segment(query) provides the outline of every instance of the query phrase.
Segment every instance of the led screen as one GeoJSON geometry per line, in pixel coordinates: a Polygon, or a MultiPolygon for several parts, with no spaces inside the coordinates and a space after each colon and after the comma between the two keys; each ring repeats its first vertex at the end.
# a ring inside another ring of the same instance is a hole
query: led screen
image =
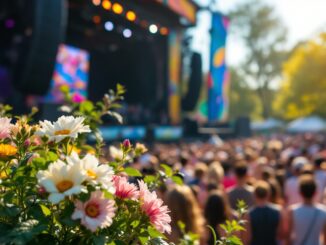
{"type": "Polygon", "coordinates": [[[87,88],[89,73],[89,54],[87,51],[74,47],[62,44],[59,48],[57,56],[57,59],[53,76],[51,83],[51,88],[49,92],[45,98],[45,102],[55,103],[59,103],[63,102],[63,96],[59,89],[63,86],[67,86],[72,94],[74,102],[80,102],[86,99],[87,95],[87,88]]]}

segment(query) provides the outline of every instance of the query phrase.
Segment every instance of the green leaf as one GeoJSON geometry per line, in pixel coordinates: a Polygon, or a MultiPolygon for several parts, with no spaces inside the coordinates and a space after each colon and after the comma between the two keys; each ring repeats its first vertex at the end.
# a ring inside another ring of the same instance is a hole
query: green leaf
{"type": "Polygon", "coordinates": [[[93,236],[92,241],[93,239],[93,244],[96,245],[105,245],[106,241],[105,236],[103,235],[99,235],[97,236],[93,236]]]}
{"type": "Polygon", "coordinates": [[[129,176],[134,177],[142,177],[142,174],[139,172],[140,171],[134,168],[128,167],[124,169],[124,172],[128,174],[129,176]]]}
{"type": "Polygon", "coordinates": [[[231,244],[238,245],[243,245],[242,241],[236,236],[234,235],[230,237],[227,239],[233,243],[231,244]]]}
{"type": "Polygon", "coordinates": [[[40,206],[44,215],[47,216],[51,215],[51,210],[44,205],[42,204],[40,204],[40,206]]]}
{"type": "Polygon", "coordinates": [[[144,236],[139,236],[138,238],[142,245],[147,245],[148,243],[148,237],[144,236]]]}
{"type": "Polygon", "coordinates": [[[154,238],[162,238],[166,239],[165,235],[158,231],[154,228],[151,226],[148,227],[148,232],[151,237],[154,238]]]}
{"type": "Polygon", "coordinates": [[[87,100],[85,102],[84,100],[81,104],[80,102],[80,110],[83,112],[91,112],[94,108],[94,107],[93,103],[87,100]]]}
{"type": "Polygon", "coordinates": [[[149,183],[154,182],[156,179],[156,177],[152,175],[147,175],[146,177],[145,175],[144,182],[148,184],[149,183]]]}
{"type": "Polygon", "coordinates": [[[165,164],[163,164],[159,165],[163,168],[166,175],[166,176],[171,177],[172,177],[173,173],[173,171],[171,167],[165,164]]]}
{"type": "Polygon", "coordinates": [[[183,179],[179,176],[175,175],[171,177],[172,181],[177,184],[179,185],[183,185],[183,179]]]}

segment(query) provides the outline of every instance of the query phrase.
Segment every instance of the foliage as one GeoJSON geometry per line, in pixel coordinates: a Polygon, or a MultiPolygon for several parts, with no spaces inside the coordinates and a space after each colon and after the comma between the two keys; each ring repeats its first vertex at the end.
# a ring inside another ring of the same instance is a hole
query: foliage
{"type": "Polygon", "coordinates": [[[242,65],[236,68],[243,71],[245,82],[255,88],[262,104],[262,115],[265,119],[269,117],[271,108],[271,99],[270,95],[271,83],[277,79],[281,74],[282,63],[286,59],[287,53],[283,48],[286,37],[286,30],[280,20],[276,15],[274,9],[270,6],[263,3],[262,1],[248,0],[239,5],[230,13],[231,21],[231,32],[235,35],[243,40],[243,43],[246,48],[246,55],[242,65]]]}
{"type": "Polygon", "coordinates": [[[297,46],[290,57],[286,62],[283,69],[284,81],[274,104],[275,111],[277,111],[279,116],[285,119],[293,119],[313,114],[326,117],[326,110],[325,106],[326,100],[325,94],[326,88],[326,34],[322,33],[318,37],[297,46]]]}
{"type": "MultiPolygon", "coordinates": [[[[12,124],[9,113],[11,108],[7,106],[0,106],[1,115],[0,136],[0,244],[41,244],[45,243],[58,244],[163,244],[164,232],[168,230],[168,222],[163,230],[155,224],[146,209],[151,209],[150,205],[145,206],[146,202],[156,203],[162,208],[155,193],[146,184],[138,186],[129,184],[134,190],[134,197],[124,198],[118,196],[118,190],[115,179],[134,176],[143,177],[138,171],[127,166],[129,160],[144,153],[146,149],[143,145],[137,144],[133,147],[127,139],[120,146],[122,157],[112,162],[106,162],[99,164],[97,157],[103,154],[103,142],[99,140],[95,148],[87,143],[87,138],[84,132],[97,131],[102,116],[108,114],[120,118],[112,109],[118,107],[118,101],[122,99],[123,87],[118,87],[117,93],[111,92],[104,97],[103,101],[95,104],[87,100],[80,104],[74,103],[66,93],[66,105],[64,109],[77,117],[61,117],[55,123],[47,122],[31,123],[36,109],[29,115],[16,118],[16,124],[12,124]],[[60,128],[60,123],[67,128],[60,128]],[[100,177],[101,171],[106,174],[100,177]]],[[[173,180],[173,172],[163,166],[160,176],[170,176],[173,180]]],[[[163,208],[161,212],[162,217],[168,217],[163,208]]],[[[147,176],[146,180],[150,185],[151,181],[147,176]]],[[[128,187],[127,182],[123,184],[128,187]]]]}
{"type": "Polygon", "coordinates": [[[259,103],[259,99],[254,89],[250,88],[244,81],[243,75],[240,72],[233,68],[231,68],[231,78],[230,101],[230,119],[233,120],[237,119],[238,117],[249,116],[254,119],[259,119],[261,114],[261,104],[259,103]]]}
{"type": "MultiPolygon", "coordinates": [[[[119,148],[110,146],[111,161],[100,159],[104,154],[105,145],[98,129],[102,116],[109,115],[121,119],[114,109],[119,107],[119,101],[123,98],[124,88],[118,85],[117,92],[110,91],[101,102],[95,103],[88,101],[75,104],[65,88],[61,88],[67,101],[61,109],[71,116],[62,116],[55,122],[44,121],[34,122],[34,116],[37,111],[34,107],[29,115],[12,118],[9,106],[0,106],[0,244],[97,244],[121,245],[128,244],[167,244],[165,234],[170,232],[170,218],[168,209],[154,191],[167,181],[182,185],[182,176],[169,165],[161,164],[156,174],[144,176],[130,164],[133,158],[138,157],[147,151],[145,146],[138,143],[134,145],[127,139],[122,142],[119,148]],[[96,145],[89,145],[87,139],[87,133],[94,133],[96,140],[96,145]]],[[[233,221],[225,226],[227,239],[235,241],[234,231],[240,228],[239,223],[233,221]]],[[[198,244],[199,235],[188,233],[180,241],[181,245],[198,244]]],[[[185,232],[185,227],[180,229],[185,232]]]]}

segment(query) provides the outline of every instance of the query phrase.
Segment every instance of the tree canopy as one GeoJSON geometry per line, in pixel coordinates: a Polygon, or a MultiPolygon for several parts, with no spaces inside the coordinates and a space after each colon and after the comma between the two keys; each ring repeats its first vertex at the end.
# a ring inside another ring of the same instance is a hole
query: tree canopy
{"type": "Polygon", "coordinates": [[[274,102],[274,108],[280,117],[287,119],[292,119],[313,114],[326,117],[326,37],[326,33],[322,33],[318,37],[297,46],[288,60],[284,63],[283,74],[284,80],[281,88],[274,102]]]}
{"type": "Polygon", "coordinates": [[[246,48],[246,55],[243,63],[237,68],[242,70],[245,82],[255,88],[259,97],[262,107],[262,116],[266,118],[270,116],[271,110],[271,97],[270,84],[281,75],[283,61],[286,59],[287,52],[284,49],[284,44],[286,40],[286,29],[280,19],[276,14],[274,8],[260,1],[249,0],[241,3],[230,13],[231,21],[231,33],[236,36],[241,38],[246,48]]]}

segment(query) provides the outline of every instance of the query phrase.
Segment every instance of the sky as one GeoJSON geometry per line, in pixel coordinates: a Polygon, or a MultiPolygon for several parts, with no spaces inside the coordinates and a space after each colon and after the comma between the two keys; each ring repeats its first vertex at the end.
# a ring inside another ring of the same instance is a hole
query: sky
{"type": "MultiPolygon", "coordinates": [[[[289,48],[293,47],[297,42],[308,39],[315,36],[319,32],[322,30],[326,30],[326,0],[262,0],[269,3],[275,7],[277,13],[282,20],[284,24],[288,29],[288,42],[287,44],[289,48]]],[[[210,14],[203,12],[198,14],[198,25],[195,29],[196,34],[194,38],[193,45],[194,50],[201,52],[203,55],[203,60],[204,70],[208,69],[208,63],[210,40],[208,33],[210,26],[210,14]]],[[[235,65],[239,63],[244,55],[244,48],[236,38],[232,36],[228,38],[227,45],[227,63],[231,65],[235,65]]],[[[244,0],[217,0],[218,8],[222,13],[226,13],[231,9],[235,7],[237,3],[244,0]]],[[[198,3],[204,5],[211,0],[197,0],[198,3]]]]}

